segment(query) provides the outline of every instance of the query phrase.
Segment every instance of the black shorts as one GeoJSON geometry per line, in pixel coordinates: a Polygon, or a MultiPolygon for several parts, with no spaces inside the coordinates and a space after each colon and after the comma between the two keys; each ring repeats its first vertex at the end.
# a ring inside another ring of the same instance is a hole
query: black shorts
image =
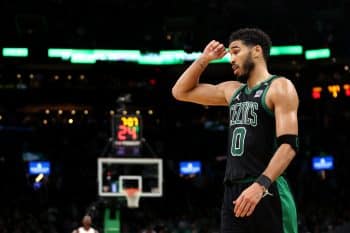
{"type": "Polygon", "coordinates": [[[295,203],[287,182],[283,177],[279,177],[269,188],[269,192],[273,194],[273,196],[269,195],[260,200],[251,216],[247,217],[235,217],[233,210],[234,207],[232,202],[240,195],[243,190],[252,184],[252,182],[246,183],[241,182],[230,184],[225,184],[224,195],[221,212],[221,233],[297,233],[297,216],[295,203]]]}

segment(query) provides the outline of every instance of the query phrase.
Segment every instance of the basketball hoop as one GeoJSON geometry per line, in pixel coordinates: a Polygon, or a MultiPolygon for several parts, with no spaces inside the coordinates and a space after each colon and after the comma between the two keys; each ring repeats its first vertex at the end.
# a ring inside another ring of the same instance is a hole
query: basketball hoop
{"type": "Polygon", "coordinates": [[[137,188],[127,188],[122,191],[125,196],[127,200],[127,204],[128,208],[138,208],[139,206],[139,201],[141,194],[140,190],[137,188]]]}

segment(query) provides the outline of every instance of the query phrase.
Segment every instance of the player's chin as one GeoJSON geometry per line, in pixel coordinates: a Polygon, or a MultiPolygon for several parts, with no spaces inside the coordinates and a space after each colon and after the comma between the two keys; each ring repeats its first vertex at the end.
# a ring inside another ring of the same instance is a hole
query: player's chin
{"type": "Polygon", "coordinates": [[[237,79],[240,75],[240,74],[238,70],[233,70],[233,74],[237,79]]]}
{"type": "Polygon", "coordinates": [[[245,71],[243,69],[239,68],[238,68],[234,70],[233,71],[234,76],[235,76],[240,79],[245,76],[246,76],[245,73],[245,71]]]}
{"type": "Polygon", "coordinates": [[[233,70],[233,72],[234,76],[239,77],[239,69],[237,68],[233,70]]]}
{"type": "Polygon", "coordinates": [[[238,79],[240,79],[241,75],[242,76],[241,72],[237,69],[233,71],[233,75],[238,79]]]}

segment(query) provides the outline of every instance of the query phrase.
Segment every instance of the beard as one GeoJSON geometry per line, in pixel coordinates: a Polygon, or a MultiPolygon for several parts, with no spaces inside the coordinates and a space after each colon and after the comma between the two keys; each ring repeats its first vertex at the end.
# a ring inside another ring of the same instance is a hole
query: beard
{"type": "Polygon", "coordinates": [[[246,59],[243,64],[242,67],[242,73],[238,75],[237,76],[238,81],[242,82],[246,82],[248,79],[252,70],[255,68],[255,63],[253,61],[251,54],[251,52],[249,52],[246,59]]]}

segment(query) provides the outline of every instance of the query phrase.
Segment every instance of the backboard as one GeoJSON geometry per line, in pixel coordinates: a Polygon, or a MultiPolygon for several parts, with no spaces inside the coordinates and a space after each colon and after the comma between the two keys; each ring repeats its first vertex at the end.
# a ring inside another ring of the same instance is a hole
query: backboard
{"type": "Polygon", "coordinates": [[[140,197],[161,197],[163,194],[163,166],[162,159],[150,158],[98,158],[98,188],[99,196],[104,197],[125,197],[124,189],[129,188],[137,188],[141,190],[140,197]]]}

